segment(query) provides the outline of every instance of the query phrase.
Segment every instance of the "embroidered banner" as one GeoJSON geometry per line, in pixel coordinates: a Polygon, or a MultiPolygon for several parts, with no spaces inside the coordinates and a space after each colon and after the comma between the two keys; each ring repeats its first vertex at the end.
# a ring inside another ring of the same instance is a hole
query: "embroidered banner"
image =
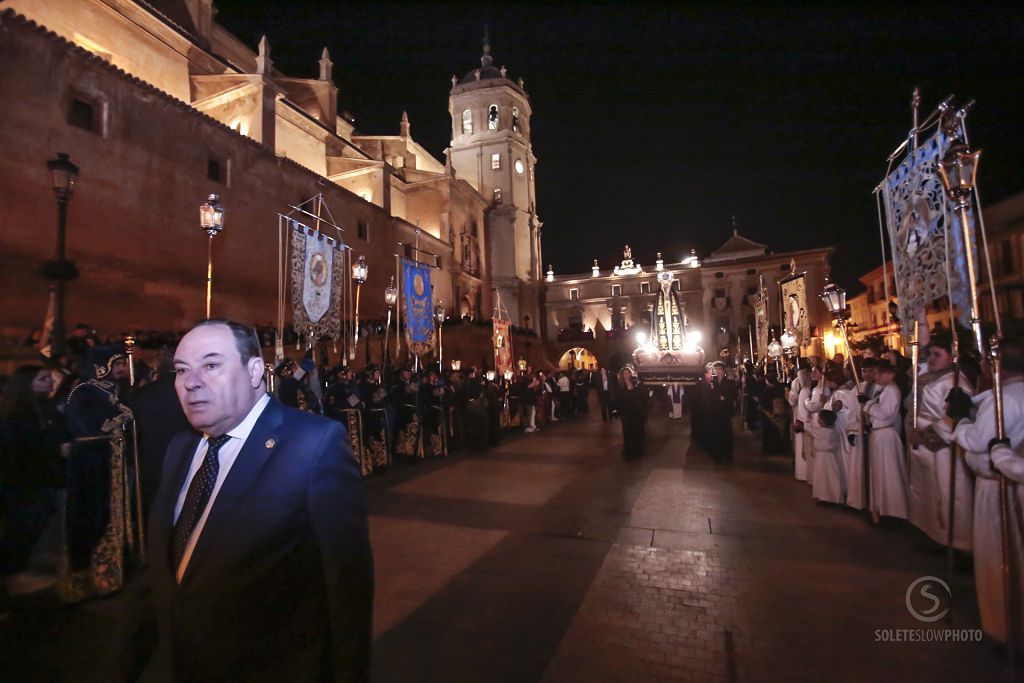
{"type": "Polygon", "coordinates": [[[291,262],[292,301],[294,326],[297,332],[308,334],[314,338],[328,337],[337,338],[341,332],[341,286],[344,281],[343,260],[336,252],[346,248],[340,242],[296,221],[290,220],[292,257],[291,262]]]}
{"type": "Polygon", "coordinates": [[[755,317],[755,331],[757,348],[756,355],[759,358],[763,357],[767,351],[769,336],[769,325],[767,299],[760,290],[753,298],[753,305],[755,317]]]}
{"type": "MultiPolygon", "coordinates": [[[[912,335],[913,321],[923,315],[926,307],[947,294],[947,260],[949,265],[949,279],[948,288],[953,304],[958,307],[962,324],[969,325],[969,296],[965,252],[960,223],[954,205],[946,196],[937,167],[952,141],[939,130],[905,159],[884,181],[882,188],[887,227],[891,244],[900,318],[905,337],[912,335]]],[[[973,244],[968,247],[976,251],[973,244]]]]}
{"type": "Polygon", "coordinates": [[[783,306],[783,312],[785,328],[793,334],[801,346],[808,345],[810,338],[810,327],[807,313],[806,290],[806,282],[805,273],[797,273],[784,278],[780,283],[783,306]]]}
{"type": "Polygon", "coordinates": [[[407,342],[412,353],[417,356],[421,356],[432,349],[434,338],[434,323],[430,271],[430,267],[403,258],[402,265],[404,301],[405,329],[407,342]]]}
{"type": "Polygon", "coordinates": [[[513,366],[512,343],[510,331],[510,321],[496,318],[493,321],[493,343],[495,363],[495,371],[498,376],[502,376],[508,370],[516,370],[513,366]]]}

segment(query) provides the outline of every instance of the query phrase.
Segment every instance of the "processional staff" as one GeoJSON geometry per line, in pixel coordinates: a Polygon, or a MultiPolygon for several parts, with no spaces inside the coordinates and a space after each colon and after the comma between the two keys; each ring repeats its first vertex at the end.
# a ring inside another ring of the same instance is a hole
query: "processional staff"
{"type": "MultiPolygon", "coordinates": [[[[974,261],[972,233],[968,212],[976,182],[977,166],[982,150],[971,151],[964,142],[952,145],[939,165],[939,173],[947,193],[955,204],[960,220],[967,272],[971,325],[975,343],[980,359],[986,356],[981,327],[976,267],[974,261]]],[[[1001,545],[1002,555],[1002,583],[1007,634],[1007,656],[1011,669],[1015,667],[1015,654],[1019,629],[1015,595],[1017,586],[1013,579],[1010,532],[1010,492],[1008,481],[1002,473],[998,473],[1001,545]]],[[[988,355],[991,361],[996,439],[1001,440],[1005,438],[1000,349],[999,344],[1003,332],[998,309],[993,307],[996,332],[990,341],[988,355]]],[[[985,255],[990,279],[990,292],[994,303],[996,298],[987,251],[985,255]]],[[[961,111],[967,113],[965,106],[955,116],[961,119],[960,127],[963,134],[961,111]]]]}
{"type": "MultiPolygon", "coordinates": [[[[133,415],[131,426],[132,442],[132,461],[133,479],[132,486],[135,496],[136,530],[138,542],[138,558],[145,558],[145,536],[142,509],[142,496],[139,466],[138,425],[133,415]]],[[[134,358],[134,347],[136,343],[135,338],[129,335],[125,337],[124,344],[129,373],[129,381],[130,387],[134,388],[136,384],[136,376],[134,358]]],[[[124,481],[124,488],[127,493],[128,482],[124,481]]],[[[127,470],[124,476],[127,477],[127,470]]]]}

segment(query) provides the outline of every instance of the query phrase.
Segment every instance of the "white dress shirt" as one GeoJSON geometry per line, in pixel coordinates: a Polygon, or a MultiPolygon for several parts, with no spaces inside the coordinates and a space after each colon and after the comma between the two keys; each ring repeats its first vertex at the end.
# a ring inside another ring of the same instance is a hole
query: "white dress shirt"
{"type": "MultiPolygon", "coordinates": [[[[189,539],[176,572],[176,580],[180,582],[189,562],[197,541],[201,534],[213,504],[227,476],[244,444],[270,399],[269,395],[265,394],[256,403],[242,422],[226,433],[232,438],[222,446],[218,453],[219,468],[216,481],[208,501],[189,539]]],[[[190,484],[205,458],[207,451],[208,435],[204,435],[196,449],[188,474],[179,494],[174,512],[174,522],[177,522],[186,498],[190,484]]]]}

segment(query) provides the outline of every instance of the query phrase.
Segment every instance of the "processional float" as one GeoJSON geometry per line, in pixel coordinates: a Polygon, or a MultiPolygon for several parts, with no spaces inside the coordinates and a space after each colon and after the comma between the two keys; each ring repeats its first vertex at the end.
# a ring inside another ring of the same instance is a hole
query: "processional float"
{"type": "MultiPolygon", "coordinates": [[[[915,89],[912,101],[913,125],[906,140],[889,156],[886,176],[874,191],[877,200],[886,302],[889,298],[886,264],[886,236],[892,260],[901,332],[911,350],[913,377],[912,427],[918,428],[918,363],[921,323],[927,328],[926,306],[938,304],[945,297],[952,344],[954,387],[959,386],[962,355],[957,334],[957,322],[970,329],[979,362],[990,359],[995,410],[995,432],[999,440],[1005,438],[999,344],[1002,329],[976,177],[981,150],[970,150],[965,120],[975,101],[957,107],[952,95],[943,100],[923,121],[919,122],[920,92],[915,89]],[[995,331],[986,347],[982,332],[978,290],[978,253],[983,254],[991,297],[995,331]]],[[[1015,664],[1014,658],[1020,631],[1015,570],[1021,559],[1011,557],[1010,533],[1014,525],[1021,528],[1016,489],[998,473],[1003,597],[1007,628],[1007,651],[1011,669],[1015,664]]],[[[963,455],[953,440],[949,476],[947,558],[947,574],[952,574],[957,459],[963,455]]]]}
{"type": "Polygon", "coordinates": [[[674,383],[693,385],[702,378],[705,368],[705,354],[701,344],[701,333],[689,326],[684,305],[674,286],[676,279],[670,270],[661,270],[656,277],[660,288],[656,294],[649,332],[642,331],[637,334],[637,347],[632,354],[633,368],[639,379],[649,382],[674,383]]]}

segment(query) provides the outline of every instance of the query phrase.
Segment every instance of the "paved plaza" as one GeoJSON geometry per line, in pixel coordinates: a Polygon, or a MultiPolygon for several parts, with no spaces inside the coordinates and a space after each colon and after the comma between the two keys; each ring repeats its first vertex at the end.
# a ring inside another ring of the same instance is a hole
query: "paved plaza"
{"type": "MultiPolygon", "coordinates": [[[[631,464],[620,459],[619,424],[604,425],[594,414],[526,435],[509,435],[490,452],[395,467],[368,481],[377,581],[373,680],[385,682],[446,681],[817,681],[1000,680],[1004,664],[988,643],[878,642],[879,630],[949,628],[947,621],[919,623],[905,607],[906,588],[919,576],[944,576],[944,557],[927,548],[924,537],[901,524],[871,528],[862,516],[848,509],[814,504],[806,485],[792,479],[789,458],[760,456],[756,440],[740,436],[734,465],[716,465],[690,445],[686,423],[652,418],[647,456],[631,464]]],[[[66,609],[45,601],[22,605],[0,622],[2,680],[92,680],[118,611],[117,598],[66,609]]],[[[978,628],[971,573],[961,568],[952,585],[952,628],[978,628]]]]}

